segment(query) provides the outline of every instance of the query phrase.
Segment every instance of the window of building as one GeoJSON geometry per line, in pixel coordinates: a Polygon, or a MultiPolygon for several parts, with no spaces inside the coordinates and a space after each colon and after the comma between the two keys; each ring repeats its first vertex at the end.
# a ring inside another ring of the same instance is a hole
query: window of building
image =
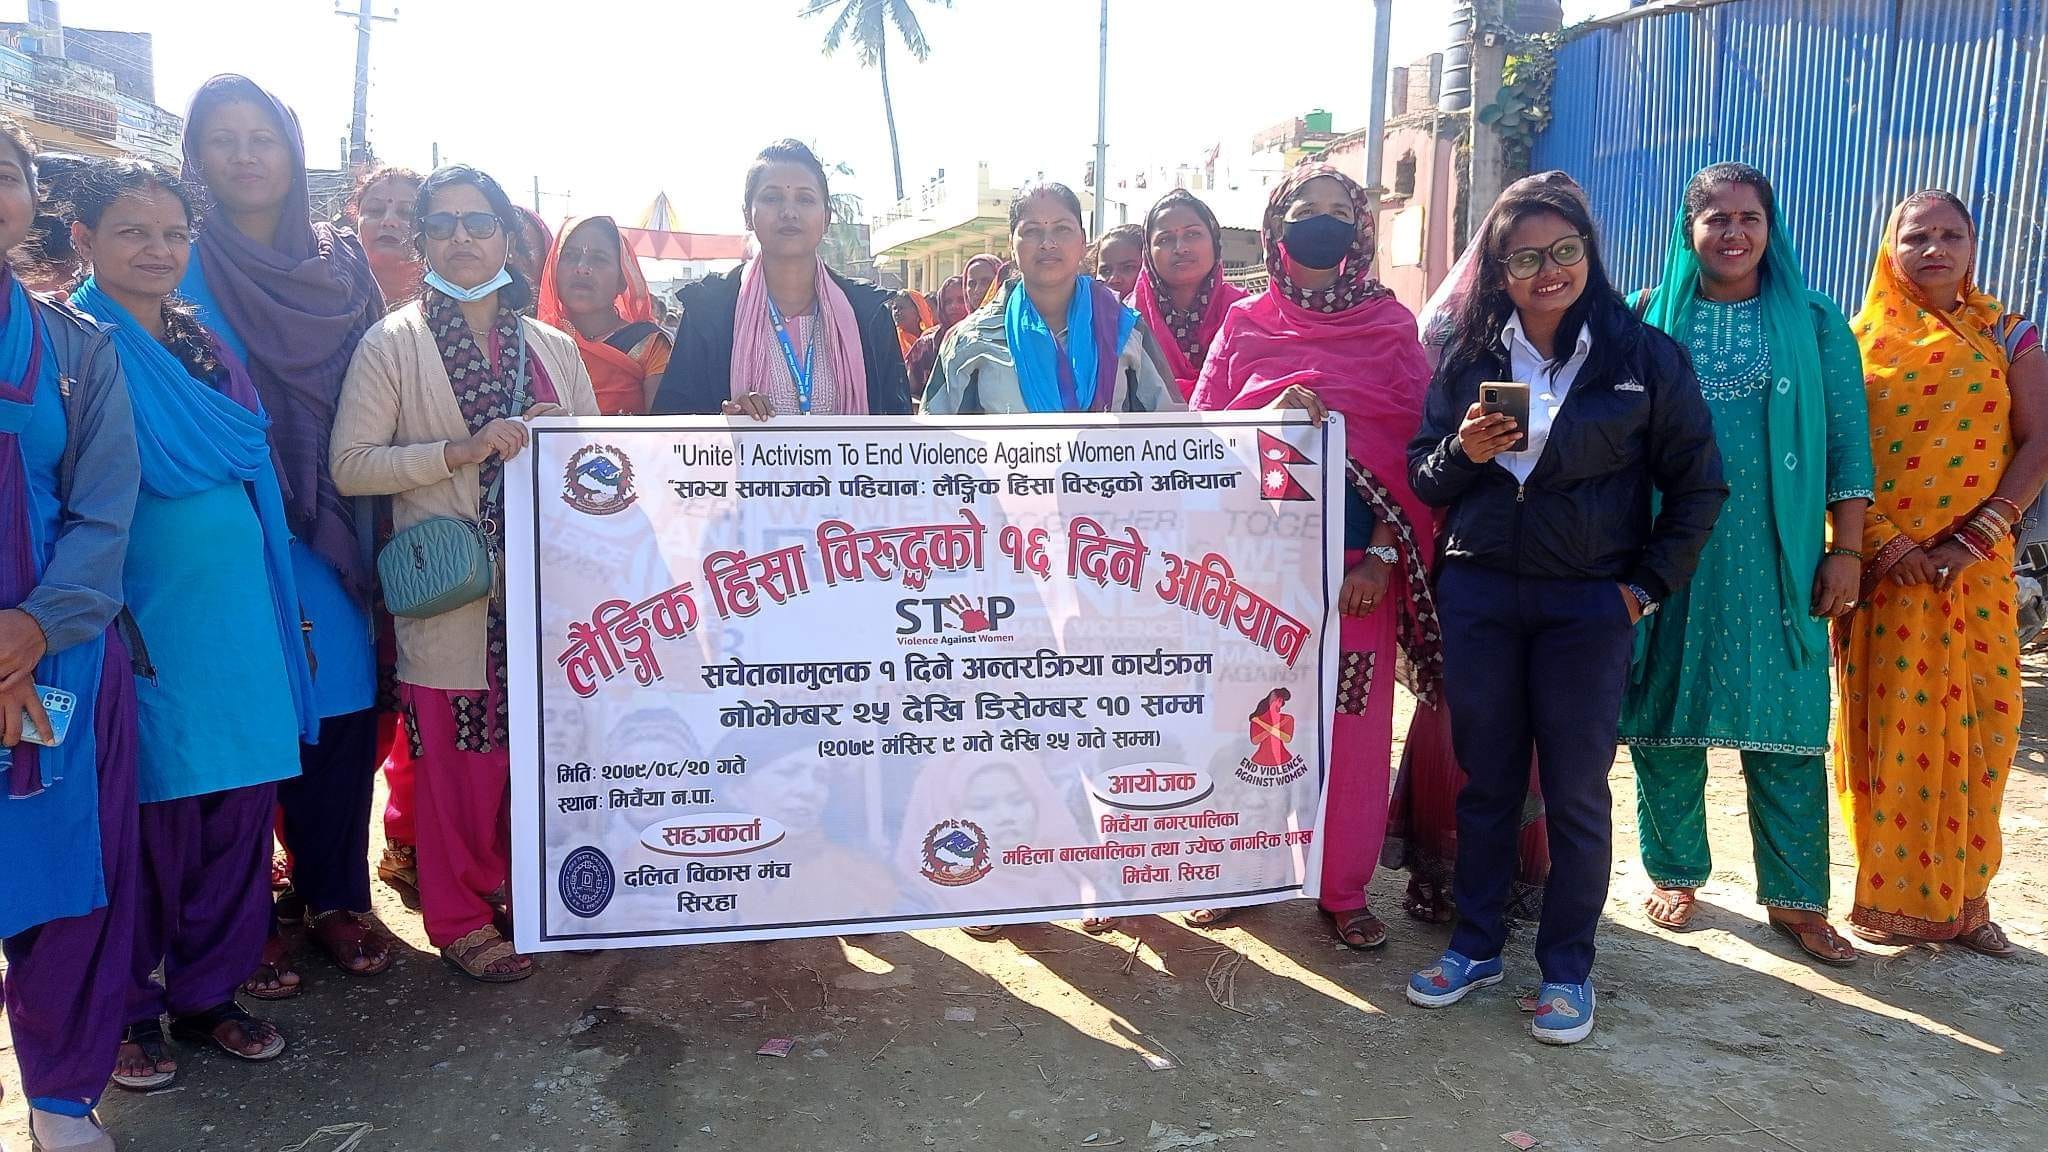
{"type": "Polygon", "coordinates": [[[1393,194],[1402,197],[1414,196],[1416,190],[1417,170],[1417,160],[1414,152],[1408,151],[1397,161],[1393,185],[1393,194]]]}

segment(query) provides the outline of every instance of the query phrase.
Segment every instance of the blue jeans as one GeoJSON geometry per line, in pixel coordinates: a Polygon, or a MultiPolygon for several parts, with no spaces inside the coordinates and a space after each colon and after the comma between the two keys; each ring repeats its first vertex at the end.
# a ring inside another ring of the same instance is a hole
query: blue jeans
{"type": "Polygon", "coordinates": [[[1618,722],[1632,654],[1633,633],[1622,591],[1611,580],[1526,577],[1452,560],[1441,569],[1437,594],[1444,635],[1445,679],[1456,753],[1468,779],[1457,801],[1458,845],[1453,895],[1460,916],[1449,947],[1471,959],[1491,959],[1501,953],[1507,934],[1506,909],[1515,875],[1530,756],[1534,751],[1545,802],[1551,863],[1535,951],[1545,982],[1584,983],[1591,972],[1597,924],[1606,899],[1611,865],[1611,803],[1608,778],[1616,754],[1618,722]]]}

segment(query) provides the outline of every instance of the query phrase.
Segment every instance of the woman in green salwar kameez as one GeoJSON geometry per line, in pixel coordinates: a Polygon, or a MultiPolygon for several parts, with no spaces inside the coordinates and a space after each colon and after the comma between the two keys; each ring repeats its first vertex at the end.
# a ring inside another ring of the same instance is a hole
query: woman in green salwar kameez
{"type": "Polygon", "coordinates": [[[1772,923],[1816,959],[1833,964],[1853,963],[1857,952],[1829,925],[1828,780],[1824,763],[1830,723],[1828,621],[1854,609],[1861,567],[1862,518],[1873,488],[1862,364],[1856,339],[1836,305],[1805,287],[1796,254],[1780,224],[1772,189],[1763,174],[1745,165],[1719,164],[1699,172],[1686,191],[1662,285],[1640,301],[1648,321],[1688,346],[1713,419],[1731,493],[1691,581],[1646,622],[1620,729],[1637,771],[1640,837],[1646,870],[1656,889],[1646,904],[1651,921],[1675,931],[1687,927],[1711,866],[1705,811],[1708,747],[1741,751],[1759,889],[1772,923]]]}

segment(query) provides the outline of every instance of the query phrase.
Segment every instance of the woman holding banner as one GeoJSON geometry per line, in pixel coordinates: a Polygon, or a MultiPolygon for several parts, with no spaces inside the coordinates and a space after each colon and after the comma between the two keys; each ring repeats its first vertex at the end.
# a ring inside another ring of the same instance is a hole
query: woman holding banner
{"type": "Polygon", "coordinates": [[[1100,282],[1080,273],[1087,246],[1078,197],[1062,184],[1031,184],[1020,190],[1010,204],[1009,221],[1022,280],[1003,289],[946,337],[923,404],[926,414],[996,414],[1029,412],[1110,413],[1179,410],[1184,405],[1166,377],[1165,362],[1148,328],[1100,282]]]}
{"type": "MultiPolygon", "coordinates": [[[[1385,832],[1389,789],[1394,677],[1397,653],[1408,659],[1418,697],[1433,700],[1440,680],[1440,635],[1428,578],[1433,546],[1432,513],[1409,487],[1403,449],[1420,420],[1429,376],[1413,316],[1373,275],[1377,231],[1365,190],[1330,165],[1309,164],[1298,167],[1275,187],[1264,216],[1263,235],[1270,284],[1264,293],[1229,310],[1202,367],[1191,401],[1196,410],[1287,408],[1307,409],[1319,421],[1330,410],[1344,414],[1348,481],[1343,495],[1346,572],[1339,598],[1341,647],[1334,738],[1323,827],[1320,903],[1341,943],[1356,950],[1382,947],[1387,928],[1368,908],[1367,891],[1385,832]]],[[[1206,908],[1186,917],[1194,926],[1213,926],[1224,915],[1206,908]]]]}
{"type": "MultiPolygon", "coordinates": [[[[547,414],[597,415],[597,403],[573,338],[520,316],[532,287],[507,265],[510,232],[519,219],[499,184],[475,168],[459,165],[435,171],[421,187],[418,242],[427,266],[422,298],[389,316],[364,338],[344,382],[331,449],[332,472],[344,495],[393,497],[393,524],[400,533],[427,519],[444,516],[495,524],[502,521],[501,472],[529,441],[524,421],[547,414]]],[[[449,964],[476,980],[495,983],[525,979],[533,965],[506,940],[509,797],[504,617],[501,594],[491,594],[433,617],[397,619],[398,680],[416,767],[419,884],[422,916],[430,940],[449,964]]]]}
{"type": "Polygon", "coordinates": [[[678,293],[682,316],[652,411],[663,414],[721,414],[765,420],[777,415],[909,414],[910,398],[897,322],[889,306],[889,293],[866,282],[842,277],[826,265],[818,253],[831,219],[829,187],[824,167],[805,144],[785,139],[762,150],[747,174],[743,207],[761,255],[733,272],[700,280],[678,293]]]}

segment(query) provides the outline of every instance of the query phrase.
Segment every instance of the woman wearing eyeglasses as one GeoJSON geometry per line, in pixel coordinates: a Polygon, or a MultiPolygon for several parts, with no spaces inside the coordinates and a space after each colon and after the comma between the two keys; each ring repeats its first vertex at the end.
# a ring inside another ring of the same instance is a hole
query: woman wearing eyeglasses
{"type": "MultiPolygon", "coordinates": [[[[434,516],[502,523],[502,469],[528,444],[527,420],[550,414],[596,415],[599,409],[575,340],[520,314],[533,289],[507,262],[515,211],[501,187],[484,172],[458,164],[437,171],[424,182],[419,199],[419,247],[427,268],[421,298],[383,320],[361,343],[344,383],[330,452],[335,481],[346,496],[391,496],[393,525],[399,533],[434,516]]],[[[509,797],[504,614],[496,592],[434,617],[396,619],[397,679],[415,764],[418,882],[424,928],[447,962],[475,980],[496,983],[524,979],[533,965],[509,943],[507,806],[509,797]]]]}
{"type": "Polygon", "coordinates": [[[1710,415],[1687,359],[1673,340],[1639,321],[1609,284],[1585,203],[1555,185],[1530,182],[1509,189],[1490,219],[1475,285],[1455,317],[1408,461],[1415,494],[1445,511],[1437,596],[1444,634],[1445,682],[1458,758],[1469,778],[1458,799],[1458,847],[1453,889],[1459,920],[1444,956],[1412,977],[1406,995],[1416,1005],[1439,1009],[1503,978],[1504,914],[1516,870],[1521,816],[1533,750],[1546,805],[1552,863],[1535,948],[1543,982],[1531,1031],[1542,1043],[1573,1044],[1590,1035],[1594,1024],[1593,943],[1611,868],[1610,772],[1637,622],[1688,581],[1727,493],[1710,415]],[[1530,392],[1528,427],[1480,403],[1484,382],[1521,382],[1530,392]]]}

